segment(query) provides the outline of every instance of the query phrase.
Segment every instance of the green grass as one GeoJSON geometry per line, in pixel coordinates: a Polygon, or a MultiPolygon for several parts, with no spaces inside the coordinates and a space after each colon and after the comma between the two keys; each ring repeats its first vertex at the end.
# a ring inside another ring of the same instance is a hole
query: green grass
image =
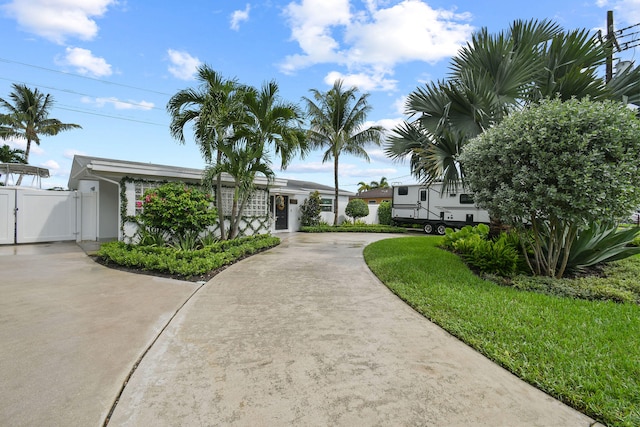
{"type": "Polygon", "coordinates": [[[608,301],[588,301],[519,290],[481,279],[472,273],[457,256],[436,247],[441,238],[425,236],[382,240],[369,245],[364,252],[366,261],[373,272],[395,293],[415,309],[489,358],[540,389],[601,422],[613,426],[640,426],[640,306],[632,303],[621,304],[608,301]]]}

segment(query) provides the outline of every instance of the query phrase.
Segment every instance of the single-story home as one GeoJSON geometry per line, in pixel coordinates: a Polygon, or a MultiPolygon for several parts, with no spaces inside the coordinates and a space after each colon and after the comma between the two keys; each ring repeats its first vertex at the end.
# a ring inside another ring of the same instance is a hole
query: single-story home
{"type": "Polygon", "coordinates": [[[384,201],[392,202],[393,190],[391,186],[386,188],[376,188],[365,191],[360,192],[355,195],[351,196],[350,199],[360,199],[364,201],[370,205],[378,205],[384,201]]]}
{"type": "MultiPolygon", "coordinates": [[[[78,155],[74,157],[68,185],[69,189],[80,194],[95,193],[96,207],[83,211],[81,222],[96,226],[96,240],[111,240],[115,239],[127,241],[134,237],[137,229],[136,224],[129,219],[141,211],[144,191],[170,181],[178,181],[195,184],[199,184],[204,170],[78,155]]],[[[255,181],[257,191],[253,194],[246,207],[240,229],[245,235],[270,232],[287,232],[300,230],[300,209],[302,204],[312,191],[318,191],[322,201],[322,219],[332,224],[334,208],[334,188],[311,182],[277,178],[269,184],[265,177],[257,177],[255,181]]],[[[230,213],[232,198],[232,178],[228,175],[223,174],[223,205],[226,213],[230,213]]],[[[339,217],[341,221],[346,218],[344,211],[349,199],[355,193],[339,190],[339,217]]]]}

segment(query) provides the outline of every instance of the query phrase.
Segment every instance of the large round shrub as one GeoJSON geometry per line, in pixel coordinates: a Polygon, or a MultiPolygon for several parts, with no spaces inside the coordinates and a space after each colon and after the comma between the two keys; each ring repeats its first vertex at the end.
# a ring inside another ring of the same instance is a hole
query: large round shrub
{"type": "Polygon", "coordinates": [[[367,204],[361,199],[351,199],[348,203],[345,209],[345,214],[355,220],[369,215],[369,209],[367,204]]]}
{"type": "Polygon", "coordinates": [[[215,209],[210,196],[197,188],[189,187],[182,183],[171,182],[145,192],[143,203],[143,210],[139,217],[140,221],[147,226],[167,232],[171,237],[180,237],[190,233],[198,233],[204,231],[207,227],[215,224],[217,218],[215,209]]]}
{"type": "Polygon", "coordinates": [[[624,217],[640,204],[640,187],[638,183],[638,166],[640,162],[640,122],[632,111],[623,104],[609,101],[597,102],[588,99],[563,101],[547,100],[507,117],[503,122],[469,142],[461,156],[461,161],[468,187],[475,193],[474,199],[479,206],[488,210],[493,218],[517,227],[526,222],[532,226],[534,234],[533,250],[551,251],[539,260],[544,274],[556,276],[564,271],[563,258],[580,230],[595,222],[612,222],[624,217]]]}

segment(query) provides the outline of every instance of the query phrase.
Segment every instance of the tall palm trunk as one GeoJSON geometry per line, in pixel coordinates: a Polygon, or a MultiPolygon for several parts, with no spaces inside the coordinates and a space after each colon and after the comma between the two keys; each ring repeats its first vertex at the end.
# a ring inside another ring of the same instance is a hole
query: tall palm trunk
{"type": "MultiPolygon", "coordinates": [[[[25,157],[25,163],[28,164],[28,160],[30,151],[31,143],[31,139],[29,138],[27,138],[27,143],[25,153],[24,159],[25,157]]],[[[24,174],[20,174],[16,183],[16,186],[20,186],[22,182],[24,174]]]]}
{"type": "Polygon", "coordinates": [[[334,194],[334,221],[333,225],[336,226],[338,225],[338,169],[338,157],[339,156],[334,153],[334,181],[335,185],[334,194]]]}
{"type": "MultiPolygon", "coordinates": [[[[218,173],[216,180],[216,204],[218,212],[218,220],[220,232],[220,236],[221,240],[226,240],[226,234],[224,214],[223,208],[222,191],[222,173],[218,173]]],[[[218,149],[216,161],[219,165],[222,159],[222,154],[220,150],[218,149]]]]}

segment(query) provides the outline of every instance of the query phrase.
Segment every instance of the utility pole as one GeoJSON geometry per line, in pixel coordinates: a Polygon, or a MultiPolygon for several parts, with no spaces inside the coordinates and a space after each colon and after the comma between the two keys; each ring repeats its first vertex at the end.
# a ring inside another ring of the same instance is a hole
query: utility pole
{"type": "Polygon", "coordinates": [[[605,79],[606,83],[609,83],[613,76],[613,61],[614,33],[614,26],[613,11],[609,10],[607,13],[607,25],[606,48],[607,52],[606,63],[606,72],[605,79]]]}

